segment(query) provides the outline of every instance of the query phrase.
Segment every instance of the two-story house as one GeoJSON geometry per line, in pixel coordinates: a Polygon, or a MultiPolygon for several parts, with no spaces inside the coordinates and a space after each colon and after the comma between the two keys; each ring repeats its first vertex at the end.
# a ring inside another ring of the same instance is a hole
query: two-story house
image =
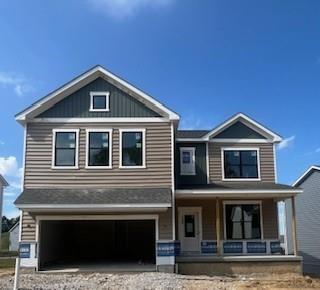
{"type": "Polygon", "coordinates": [[[179,116],[147,94],[98,65],[30,106],[16,116],[16,120],[24,126],[25,131],[23,191],[15,202],[21,213],[20,252],[22,266],[41,270],[77,268],[82,269],[93,265],[110,268],[114,265],[122,265],[123,269],[152,270],[186,273],[245,272],[258,271],[300,271],[300,259],[297,255],[285,256],[280,254],[277,202],[294,197],[301,189],[276,183],[275,144],[281,141],[281,137],[245,115],[240,113],[210,131],[178,130],[179,116]]]}

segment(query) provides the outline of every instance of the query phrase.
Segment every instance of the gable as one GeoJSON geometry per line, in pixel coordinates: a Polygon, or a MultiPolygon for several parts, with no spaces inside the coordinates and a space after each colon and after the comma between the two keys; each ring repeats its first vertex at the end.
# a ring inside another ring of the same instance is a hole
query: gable
{"type": "Polygon", "coordinates": [[[229,139],[266,139],[266,138],[256,131],[250,128],[244,124],[240,121],[238,121],[232,125],[228,127],[224,130],[216,135],[214,138],[229,139]]]}
{"type": "Polygon", "coordinates": [[[161,117],[158,113],[150,109],[144,104],[118,88],[112,84],[100,77],[61,100],[47,110],[35,117],[38,118],[72,118],[117,117],[161,117]],[[105,91],[110,92],[109,101],[110,110],[106,112],[94,112],[90,111],[90,91],[105,91]]]}

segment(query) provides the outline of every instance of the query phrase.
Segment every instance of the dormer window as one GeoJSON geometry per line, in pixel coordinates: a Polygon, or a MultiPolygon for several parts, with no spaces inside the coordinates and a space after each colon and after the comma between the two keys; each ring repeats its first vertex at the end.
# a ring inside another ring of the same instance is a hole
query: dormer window
{"type": "Polygon", "coordinates": [[[90,111],[95,112],[104,112],[109,111],[109,97],[110,93],[108,92],[90,92],[90,111]]]}

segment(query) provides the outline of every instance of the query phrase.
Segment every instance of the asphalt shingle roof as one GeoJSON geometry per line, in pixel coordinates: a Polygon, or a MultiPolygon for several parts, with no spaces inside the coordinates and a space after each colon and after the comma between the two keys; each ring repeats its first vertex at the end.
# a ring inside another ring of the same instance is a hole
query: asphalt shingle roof
{"type": "Polygon", "coordinates": [[[178,129],[176,138],[200,138],[204,136],[205,135],[211,131],[207,130],[179,130],[178,129]]]}

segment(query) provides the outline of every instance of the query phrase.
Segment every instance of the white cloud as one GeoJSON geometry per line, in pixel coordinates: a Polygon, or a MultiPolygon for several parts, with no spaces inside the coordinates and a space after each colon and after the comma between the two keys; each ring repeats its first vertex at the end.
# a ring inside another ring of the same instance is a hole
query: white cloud
{"type": "Polygon", "coordinates": [[[19,179],[22,175],[22,168],[19,168],[17,160],[15,156],[11,156],[7,157],[0,157],[0,174],[5,175],[3,176],[19,177],[19,179]]]}
{"type": "Polygon", "coordinates": [[[278,146],[278,149],[281,150],[287,148],[292,145],[295,139],[295,135],[292,136],[284,139],[283,140],[278,146]]]}
{"type": "Polygon", "coordinates": [[[14,197],[18,194],[16,192],[8,191],[5,190],[4,192],[4,196],[7,197],[14,197]]]}
{"type": "Polygon", "coordinates": [[[5,145],[5,142],[1,140],[0,139],[0,144],[1,146],[5,145]]]}
{"type": "Polygon", "coordinates": [[[9,86],[13,87],[15,93],[19,96],[21,96],[28,92],[32,90],[32,87],[30,86],[25,78],[15,76],[15,75],[3,72],[0,72],[0,84],[3,86],[9,86]]]}
{"type": "Polygon", "coordinates": [[[97,9],[108,14],[114,18],[121,19],[132,16],[140,10],[144,8],[157,8],[166,7],[175,0],[86,0],[91,4],[97,9]]]}
{"type": "Polygon", "coordinates": [[[18,209],[14,207],[9,207],[11,208],[5,208],[3,214],[4,215],[8,218],[9,218],[9,219],[18,217],[19,215],[20,214],[18,209]]]}

